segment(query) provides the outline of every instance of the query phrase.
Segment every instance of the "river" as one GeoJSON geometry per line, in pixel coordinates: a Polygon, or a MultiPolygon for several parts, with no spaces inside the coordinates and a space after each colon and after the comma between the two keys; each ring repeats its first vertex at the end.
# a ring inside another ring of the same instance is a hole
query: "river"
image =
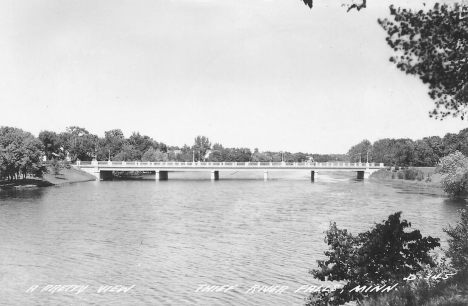
{"type": "Polygon", "coordinates": [[[181,174],[170,173],[168,181],[154,181],[151,177],[140,180],[99,181],[30,190],[0,191],[0,299],[7,305],[302,305],[307,294],[294,291],[303,285],[319,284],[307,271],[317,267],[316,260],[325,258],[324,232],[332,221],[354,233],[367,230],[376,222],[380,222],[397,211],[425,236],[440,237],[446,246],[446,237],[442,230],[448,223],[454,224],[458,219],[457,209],[466,207],[466,202],[454,202],[435,190],[415,187],[395,187],[388,183],[355,180],[354,176],[319,174],[312,183],[307,172],[270,172],[268,181],[262,181],[262,173],[221,173],[219,181],[209,181],[209,173],[181,174]],[[281,293],[252,293],[247,291],[254,285],[287,286],[281,293]],[[201,284],[237,286],[225,292],[195,292],[201,284]],[[98,293],[101,286],[127,286],[126,292],[120,287],[98,293]],[[51,285],[79,285],[83,287],[65,287],[52,293],[51,285]]]}

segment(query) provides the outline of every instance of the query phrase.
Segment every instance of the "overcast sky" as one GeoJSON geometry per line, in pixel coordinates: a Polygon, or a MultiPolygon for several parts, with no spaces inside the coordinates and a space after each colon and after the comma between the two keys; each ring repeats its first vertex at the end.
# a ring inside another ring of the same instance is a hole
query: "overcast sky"
{"type": "Polygon", "coordinates": [[[299,0],[239,0],[187,1],[183,0],[131,1],[15,1],[3,0],[0,5],[0,124],[18,127],[37,135],[42,130],[64,131],[67,126],[79,125],[102,137],[107,130],[121,128],[127,138],[134,130],[170,145],[192,144],[196,135],[204,135],[228,147],[248,147],[252,149],[318,153],[346,153],[351,146],[364,139],[396,138],[407,137],[414,139],[458,131],[468,126],[465,120],[449,118],[441,122],[428,117],[428,113],[435,106],[421,81],[398,70],[389,61],[392,51],[385,41],[385,31],[377,24],[377,18],[389,17],[388,0],[369,1],[367,10],[348,12],[340,6],[341,1],[316,0],[312,11],[299,0]]]}

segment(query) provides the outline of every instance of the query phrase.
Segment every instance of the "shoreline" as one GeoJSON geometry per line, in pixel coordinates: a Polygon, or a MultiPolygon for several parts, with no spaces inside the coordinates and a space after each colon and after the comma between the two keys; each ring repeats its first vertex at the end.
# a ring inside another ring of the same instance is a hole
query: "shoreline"
{"type": "Polygon", "coordinates": [[[446,195],[440,186],[440,175],[433,172],[435,168],[431,167],[429,168],[416,168],[423,171],[425,176],[424,180],[411,180],[401,179],[397,178],[396,172],[391,171],[383,169],[373,173],[370,175],[369,180],[376,182],[383,182],[392,184],[400,187],[405,186],[419,187],[424,188],[428,188],[440,191],[440,193],[446,195]],[[391,176],[394,175],[394,178],[391,176]]]}
{"type": "Polygon", "coordinates": [[[25,189],[29,189],[46,187],[57,186],[62,186],[77,183],[90,181],[94,181],[97,179],[90,174],[78,169],[73,167],[69,169],[61,169],[59,175],[54,175],[49,173],[44,175],[43,179],[35,178],[26,178],[24,181],[21,179],[16,182],[11,183],[3,182],[3,184],[0,184],[0,190],[25,189]]]}

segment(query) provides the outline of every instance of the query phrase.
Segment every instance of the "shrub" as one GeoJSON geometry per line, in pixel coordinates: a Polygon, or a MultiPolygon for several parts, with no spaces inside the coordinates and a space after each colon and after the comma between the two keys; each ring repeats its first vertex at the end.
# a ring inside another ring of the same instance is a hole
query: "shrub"
{"type": "Polygon", "coordinates": [[[398,171],[397,174],[398,179],[405,179],[405,173],[402,171],[398,171]]]}
{"type": "Polygon", "coordinates": [[[421,181],[423,178],[424,180],[424,174],[422,170],[414,168],[408,168],[403,171],[406,180],[416,180],[421,181]]]}
{"type": "Polygon", "coordinates": [[[440,184],[442,189],[448,194],[452,197],[457,198],[466,198],[468,195],[468,158],[461,153],[457,151],[441,159],[438,165],[437,165],[435,173],[441,173],[441,180],[440,184]]]}
{"type": "Polygon", "coordinates": [[[387,220],[375,225],[371,230],[354,236],[345,230],[338,229],[336,223],[330,224],[330,228],[326,233],[325,241],[330,246],[330,250],[324,253],[329,259],[317,261],[320,269],[309,271],[313,276],[323,282],[326,278],[330,281],[347,281],[341,291],[323,292],[312,293],[307,305],[340,305],[352,301],[361,300],[367,296],[371,296],[377,293],[349,291],[357,286],[368,286],[383,285],[389,282],[399,283],[402,278],[423,270],[426,264],[435,266],[433,258],[429,255],[429,251],[440,245],[438,238],[422,237],[419,231],[405,232],[405,228],[412,226],[407,220],[400,221],[401,211],[389,216],[387,220]]]}
{"type": "Polygon", "coordinates": [[[421,272],[422,276],[439,276],[441,273],[445,276],[452,275],[447,280],[443,277],[420,278],[414,281],[410,281],[399,286],[397,291],[393,291],[385,295],[371,297],[363,301],[362,306],[417,306],[421,305],[430,306],[463,306],[468,305],[468,212],[460,209],[461,219],[455,227],[449,226],[443,230],[449,235],[449,249],[445,251],[445,255],[452,261],[448,264],[444,258],[434,267],[427,267],[421,272]]]}
{"type": "Polygon", "coordinates": [[[468,212],[464,209],[459,211],[461,215],[461,219],[455,227],[449,226],[443,229],[445,233],[449,236],[448,243],[450,248],[446,252],[447,257],[449,257],[453,266],[458,269],[466,269],[468,266],[468,212]]]}

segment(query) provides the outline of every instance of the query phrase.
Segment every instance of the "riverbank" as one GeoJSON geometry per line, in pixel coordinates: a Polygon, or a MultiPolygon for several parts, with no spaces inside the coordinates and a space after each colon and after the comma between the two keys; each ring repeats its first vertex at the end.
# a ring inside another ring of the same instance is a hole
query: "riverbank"
{"type": "Polygon", "coordinates": [[[73,168],[67,169],[61,169],[59,175],[47,174],[44,175],[43,179],[32,178],[28,178],[24,180],[19,180],[13,183],[4,182],[0,182],[0,189],[25,189],[42,187],[55,186],[65,185],[73,183],[83,182],[97,180],[93,175],[72,167],[73,168]]]}
{"type": "Polygon", "coordinates": [[[407,180],[398,178],[398,172],[395,172],[384,169],[379,170],[371,174],[369,179],[377,181],[381,181],[390,182],[393,184],[402,185],[408,185],[426,187],[435,188],[440,189],[440,184],[441,178],[440,174],[435,174],[435,167],[421,167],[419,168],[415,168],[420,170],[424,173],[424,177],[421,181],[415,180],[407,180]]]}

